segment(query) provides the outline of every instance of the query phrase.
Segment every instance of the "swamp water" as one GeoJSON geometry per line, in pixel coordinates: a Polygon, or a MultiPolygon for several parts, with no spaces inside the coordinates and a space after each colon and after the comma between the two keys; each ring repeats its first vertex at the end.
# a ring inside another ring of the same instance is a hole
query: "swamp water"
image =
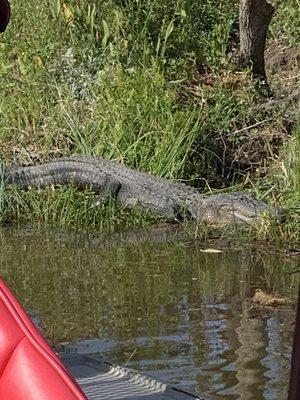
{"type": "Polygon", "coordinates": [[[60,343],[64,351],[87,353],[100,353],[112,361],[146,373],[165,381],[179,385],[202,394],[208,399],[269,399],[284,400],[287,396],[290,356],[295,314],[294,305],[286,305],[276,309],[269,309],[255,306],[250,300],[258,287],[268,292],[294,296],[297,290],[300,257],[285,258],[277,254],[267,254],[262,250],[250,248],[225,250],[215,254],[200,252],[206,246],[202,243],[178,241],[172,242],[138,243],[130,244],[117,240],[108,240],[88,234],[60,233],[49,231],[3,228],[0,232],[0,273],[27,309],[39,317],[44,332],[53,343],[60,343]]]}

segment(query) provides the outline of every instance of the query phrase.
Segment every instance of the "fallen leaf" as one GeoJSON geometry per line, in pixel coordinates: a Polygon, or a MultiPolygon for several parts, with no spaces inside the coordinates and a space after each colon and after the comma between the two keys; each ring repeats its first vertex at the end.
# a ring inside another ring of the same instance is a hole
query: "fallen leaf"
{"type": "Polygon", "coordinates": [[[73,19],[74,18],[74,14],[72,10],[68,5],[64,3],[63,6],[63,12],[65,16],[68,21],[73,19]]]}

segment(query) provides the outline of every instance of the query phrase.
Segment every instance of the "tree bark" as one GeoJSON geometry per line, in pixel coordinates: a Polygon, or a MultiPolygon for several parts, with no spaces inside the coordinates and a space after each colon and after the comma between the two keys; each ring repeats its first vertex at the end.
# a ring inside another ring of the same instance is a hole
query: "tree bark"
{"type": "Polygon", "coordinates": [[[240,40],[240,49],[239,56],[240,64],[244,67],[250,66],[252,70],[253,76],[266,81],[266,77],[264,57],[266,38],[268,27],[274,12],[274,7],[265,0],[240,0],[239,22],[240,40]]]}
{"type": "Polygon", "coordinates": [[[296,321],[295,328],[293,345],[292,352],[291,366],[290,377],[289,387],[288,400],[298,400],[300,395],[300,378],[299,380],[300,374],[300,289],[299,287],[298,296],[298,302],[296,316],[296,321]]]}

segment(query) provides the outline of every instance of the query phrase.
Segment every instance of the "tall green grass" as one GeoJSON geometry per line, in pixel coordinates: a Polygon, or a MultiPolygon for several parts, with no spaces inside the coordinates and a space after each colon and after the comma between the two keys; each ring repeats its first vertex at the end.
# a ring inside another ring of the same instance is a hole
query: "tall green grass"
{"type": "Polygon", "coordinates": [[[139,227],[146,227],[158,223],[161,219],[142,209],[128,210],[112,201],[106,204],[96,203],[94,194],[87,191],[81,192],[72,187],[55,189],[49,188],[42,190],[34,189],[24,192],[20,192],[13,188],[3,190],[3,185],[0,184],[0,224],[11,223],[20,224],[29,222],[49,226],[56,226],[62,228],[76,228],[85,229],[89,228],[106,232],[115,232],[113,231],[139,227]]]}
{"type": "MultiPolygon", "coordinates": [[[[25,9],[24,4],[16,1],[12,5],[15,17],[11,30],[6,35],[1,55],[4,65],[10,64],[13,68],[4,70],[3,75],[5,90],[0,94],[1,120],[0,135],[3,145],[0,151],[3,158],[20,158],[20,152],[26,162],[47,157],[47,153],[52,154],[84,153],[100,155],[125,162],[130,166],[168,177],[190,180],[206,177],[211,165],[219,162],[211,132],[223,129],[230,130],[232,117],[246,109],[253,96],[246,94],[242,100],[221,84],[212,88],[199,85],[192,89],[198,98],[183,94],[190,85],[190,72],[194,67],[180,64],[182,60],[206,60],[207,68],[213,68],[209,60],[215,58],[220,61],[222,57],[213,43],[202,44],[221,25],[229,29],[225,11],[230,8],[229,18],[235,10],[229,7],[229,1],[216,6],[210,0],[201,4],[194,1],[183,1],[171,2],[163,6],[161,2],[105,2],[100,5],[84,1],[64,3],[60,2],[29,2],[25,9]],[[203,49],[203,56],[196,55],[191,48],[203,49]],[[20,29],[24,32],[16,40],[15,33],[20,29]],[[8,50],[13,47],[18,48],[18,52],[8,50]],[[212,52],[211,57],[207,54],[210,48],[212,52]]],[[[222,46],[226,48],[227,39],[222,40],[222,46]]]]}
{"type": "Polygon", "coordinates": [[[270,32],[273,37],[282,42],[287,43],[291,45],[299,45],[300,29],[298,22],[300,18],[300,0],[287,0],[285,1],[275,0],[274,3],[276,11],[272,23],[270,32]]]}
{"type": "Polygon", "coordinates": [[[300,200],[300,126],[299,124],[296,128],[295,132],[295,136],[293,140],[293,154],[294,164],[292,168],[293,179],[294,189],[296,199],[300,200]]]}

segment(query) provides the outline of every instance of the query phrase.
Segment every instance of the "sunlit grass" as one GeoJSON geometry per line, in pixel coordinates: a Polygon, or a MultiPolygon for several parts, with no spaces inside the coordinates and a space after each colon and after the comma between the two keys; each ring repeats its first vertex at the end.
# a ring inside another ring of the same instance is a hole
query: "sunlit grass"
{"type": "Polygon", "coordinates": [[[81,192],[71,187],[54,189],[50,188],[40,190],[34,189],[24,192],[20,192],[13,188],[2,190],[0,184],[0,223],[11,221],[18,223],[33,222],[48,226],[57,226],[63,228],[78,228],[82,229],[89,228],[102,231],[110,232],[137,227],[146,227],[159,222],[159,218],[139,209],[129,210],[115,204],[116,203],[112,200],[105,204],[100,203],[95,201],[94,193],[87,192],[81,192]]]}

